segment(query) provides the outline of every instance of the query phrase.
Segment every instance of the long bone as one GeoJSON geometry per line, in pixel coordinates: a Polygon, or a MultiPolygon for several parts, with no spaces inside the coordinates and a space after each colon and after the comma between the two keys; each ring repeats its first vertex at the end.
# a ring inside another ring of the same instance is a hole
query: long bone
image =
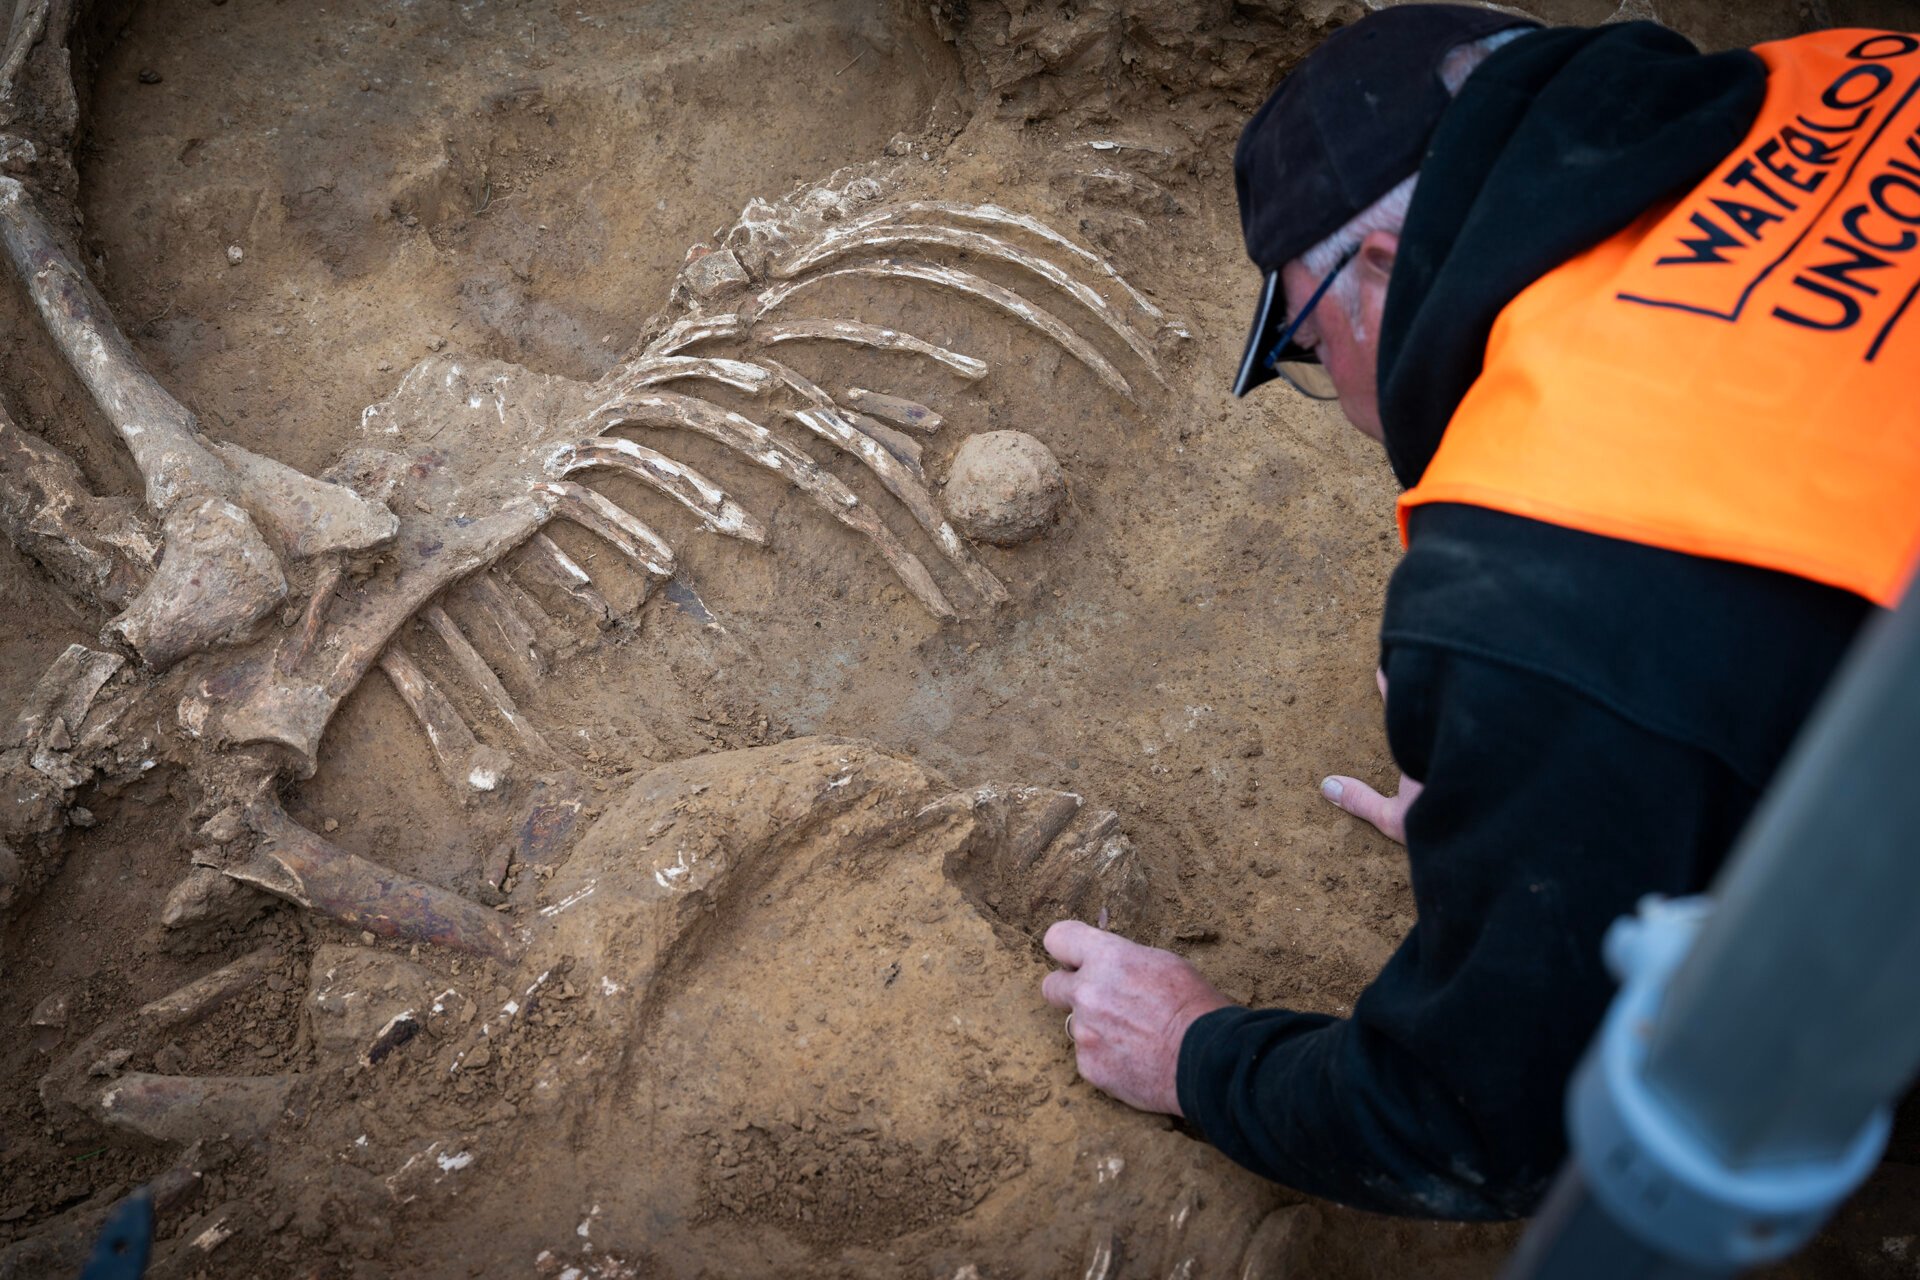
{"type": "Polygon", "coordinates": [[[108,629],[122,637],[148,665],[158,670],[201,648],[237,639],[286,595],[286,580],[252,516],[261,514],[295,556],[368,548],[388,539],[396,529],[393,515],[346,490],[232,446],[212,446],[201,438],[194,417],[142,367],[93,286],[67,258],[20,182],[0,176],[0,241],[54,341],[127,446],[145,481],[148,507],[163,520],[160,570],[108,629]]]}
{"type": "Polygon", "coordinates": [[[1132,349],[1156,379],[1165,383],[1157,357],[1149,340],[1131,325],[1097,292],[1051,262],[1023,248],[984,233],[957,228],[917,224],[896,224],[853,228],[835,227],[771,269],[777,279],[791,279],[852,252],[908,246],[937,246],[1006,262],[1033,274],[1068,295],[1092,312],[1132,349]]]}
{"type": "Polygon", "coordinates": [[[929,434],[936,434],[943,424],[943,417],[927,406],[918,402],[856,387],[848,387],[842,399],[851,407],[896,425],[929,434]]]}
{"type": "Polygon", "coordinates": [[[1132,399],[1131,389],[1125,378],[1099,351],[1050,312],[996,284],[958,268],[897,257],[887,257],[824,271],[763,290],[756,300],[756,315],[763,315],[779,307],[799,291],[834,277],[868,277],[912,280],[938,285],[979,299],[1009,313],[1057,342],[1118,394],[1132,399]]]}
{"type": "Polygon", "coordinates": [[[949,621],[958,615],[923,565],[855,494],[806,455],[745,417],[689,397],[667,392],[618,397],[594,412],[588,421],[597,433],[628,425],[681,428],[705,436],[782,475],[844,525],[868,538],[916,598],[937,617],[949,621]]]}

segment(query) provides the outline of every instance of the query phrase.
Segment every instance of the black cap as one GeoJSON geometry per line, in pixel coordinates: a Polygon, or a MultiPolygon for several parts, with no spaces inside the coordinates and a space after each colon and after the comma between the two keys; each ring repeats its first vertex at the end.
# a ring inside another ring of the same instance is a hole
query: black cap
{"type": "Polygon", "coordinates": [[[1525,16],[1469,5],[1405,4],[1377,11],[1334,33],[1285,79],[1245,127],[1236,150],[1235,175],[1244,238],[1249,256],[1267,278],[1233,392],[1237,397],[1276,376],[1268,360],[1286,323],[1285,296],[1279,282],[1280,268],[1332,234],[1418,169],[1432,134],[1451,99],[1438,71],[1450,50],[1507,29],[1540,25],[1525,16]]]}

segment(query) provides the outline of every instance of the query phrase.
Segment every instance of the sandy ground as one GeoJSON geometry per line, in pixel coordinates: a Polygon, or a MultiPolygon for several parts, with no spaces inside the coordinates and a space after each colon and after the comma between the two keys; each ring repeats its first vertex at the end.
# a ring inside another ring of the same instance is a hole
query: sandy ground
{"type": "MultiPolygon", "coordinates": [[[[514,683],[522,709],[567,751],[600,821],[555,881],[639,858],[681,769],[711,767],[752,799],[768,758],[712,755],[824,734],[872,742],[886,804],[997,780],[1071,791],[1117,813],[1150,885],[1137,932],[1186,953],[1233,998],[1344,1013],[1412,921],[1402,852],[1323,804],[1314,785],[1330,769],[1392,782],[1372,681],[1378,604],[1395,555],[1385,460],[1332,412],[1269,395],[1238,403],[1225,394],[1254,288],[1239,248],[1229,160],[1236,123],[1274,77],[1346,10],[1331,4],[1181,14],[923,9],[854,4],[329,4],[156,0],[121,29],[98,65],[82,166],[88,263],[145,361],[219,435],[314,472],[355,439],[361,409],[441,349],[586,380],[615,365],[662,302],[686,249],[731,223],[746,201],[863,164],[918,197],[996,202],[1040,217],[1103,254],[1192,333],[1167,345],[1167,381],[1128,403],[1018,323],[963,301],[856,280],[821,287],[815,312],[894,324],[989,361],[992,377],[972,385],[896,355],[797,345],[790,361],[823,387],[870,386],[923,400],[948,418],[926,456],[931,475],[970,432],[1019,428],[1056,451],[1071,491],[1062,523],[1035,544],[980,553],[1013,597],[995,613],[941,625],[901,590],[865,546],[784,487],[690,438],[662,446],[725,480],[774,530],[768,550],[719,541],[616,484],[606,490],[660,523],[698,607],[656,598],[631,627],[561,647],[545,680],[514,683]]],[[[471,1090],[453,1090],[442,1063],[472,1047],[463,1021],[366,1068],[345,1067],[306,1007],[339,964],[379,964],[388,993],[445,983],[457,1012],[498,1008],[525,976],[381,949],[287,909],[185,946],[156,929],[157,902],[182,872],[190,797],[164,767],[141,786],[97,797],[58,874],[6,930],[0,1026],[64,995],[66,1024],[9,1035],[0,1052],[0,1245],[165,1169],[173,1152],[77,1124],[40,1104],[34,1082],[95,1025],[265,944],[287,957],[273,981],[170,1048],[174,1069],[309,1073],[315,1096],[269,1145],[224,1144],[196,1194],[162,1218],[162,1236],[183,1242],[225,1219],[236,1237],[172,1259],[173,1275],[775,1274],[1081,1275],[1107,1245],[1114,1275],[1227,1272],[1250,1249],[1277,1275],[1491,1275],[1513,1231],[1386,1223],[1262,1187],[1174,1128],[1134,1117],[1075,1081],[1029,942],[919,844],[872,836],[889,854],[846,875],[817,839],[767,835],[740,862],[773,861],[713,912],[632,1026],[591,1005],[596,983],[662,965],[599,936],[560,951],[566,985],[471,1090]],[[421,1188],[395,1170],[467,1138],[474,1158],[421,1188]],[[1180,1205],[1208,1207],[1207,1245],[1183,1246],[1180,1205]],[[550,1112],[528,1102],[534,1079],[574,1096],[550,1112]]],[[[371,680],[344,706],[288,812],[350,849],[425,880],[472,892],[503,815],[459,802],[392,688],[371,680]]],[[[6,395],[21,421],[72,451],[103,491],[131,492],[134,476],[8,287],[6,395]]],[[[1793,1275],[1920,1275],[1920,1204],[1911,1167],[1890,1168],[1793,1275]]],[[[0,548],[0,707],[12,704],[60,649],[99,628],[9,547],[0,548]]],[[[1661,16],[1717,46],[1795,30],[1791,6],[1675,4],[1661,16]]],[[[1548,17],[1598,21],[1615,6],[1555,0],[1548,17]]],[[[864,472],[814,450],[856,492],[883,498],[864,472]]]]}

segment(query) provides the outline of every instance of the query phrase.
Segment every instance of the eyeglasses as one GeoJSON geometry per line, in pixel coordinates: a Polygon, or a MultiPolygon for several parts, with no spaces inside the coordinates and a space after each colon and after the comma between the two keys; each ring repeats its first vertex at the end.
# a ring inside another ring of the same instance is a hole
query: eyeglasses
{"type": "Polygon", "coordinates": [[[1265,365],[1303,396],[1318,401],[1330,401],[1339,398],[1338,390],[1315,350],[1294,343],[1294,336],[1341,272],[1358,253],[1355,248],[1342,256],[1280,335],[1271,354],[1266,357],[1265,365]]]}

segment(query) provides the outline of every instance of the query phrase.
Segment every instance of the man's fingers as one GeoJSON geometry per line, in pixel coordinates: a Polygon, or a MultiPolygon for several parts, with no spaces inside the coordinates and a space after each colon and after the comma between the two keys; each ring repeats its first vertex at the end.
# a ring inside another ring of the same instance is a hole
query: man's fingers
{"type": "Polygon", "coordinates": [[[1047,974],[1042,983],[1042,996],[1051,1005],[1062,1008],[1071,1008],[1079,975],[1066,971],[1055,971],[1047,974]]]}
{"type": "Polygon", "coordinates": [[[1057,922],[1048,929],[1043,939],[1044,948],[1055,961],[1071,968],[1079,968],[1106,945],[1114,941],[1112,935],[1077,920],[1068,919],[1057,922]]]}
{"type": "Polygon", "coordinates": [[[1385,703],[1388,693],[1388,682],[1383,668],[1376,667],[1376,685],[1381,698],[1385,703]]]}
{"type": "Polygon", "coordinates": [[[1365,783],[1351,777],[1331,776],[1322,781],[1321,790],[1324,797],[1350,814],[1369,823],[1394,840],[1404,842],[1403,807],[1394,800],[1384,797],[1365,783]]]}

